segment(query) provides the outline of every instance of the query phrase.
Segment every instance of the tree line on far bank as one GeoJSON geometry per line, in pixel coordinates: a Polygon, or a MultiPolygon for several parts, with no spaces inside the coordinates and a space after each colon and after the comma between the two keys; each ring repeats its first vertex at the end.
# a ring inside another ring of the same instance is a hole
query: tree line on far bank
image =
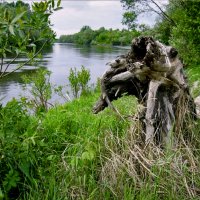
{"type": "Polygon", "coordinates": [[[167,45],[171,45],[175,47],[179,52],[181,57],[186,65],[193,66],[198,66],[200,61],[199,53],[200,51],[200,15],[199,8],[200,10],[200,5],[199,1],[194,1],[170,0],[167,2],[160,2],[156,0],[120,0],[126,12],[123,15],[122,23],[127,26],[127,29],[120,30],[106,29],[103,27],[96,30],[92,30],[91,27],[87,26],[82,27],[80,31],[72,35],[61,35],[57,42],[65,43],[74,43],[82,45],[130,45],[132,39],[138,36],[143,35],[153,36],[154,38],[167,45]],[[147,25],[139,23],[138,16],[143,13],[147,13],[148,12],[153,13],[157,13],[157,19],[155,25],[152,27],[148,27],[147,25]]]}
{"type": "Polygon", "coordinates": [[[131,31],[124,29],[121,30],[117,29],[106,29],[103,27],[99,28],[98,30],[94,30],[89,26],[83,26],[79,32],[71,35],[61,35],[59,39],[58,38],[58,42],[65,43],[73,43],[81,45],[120,45],[124,46],[129,45],[132,39],[140,35],[140,32],[136,30],[131,30],[131,31]]]}

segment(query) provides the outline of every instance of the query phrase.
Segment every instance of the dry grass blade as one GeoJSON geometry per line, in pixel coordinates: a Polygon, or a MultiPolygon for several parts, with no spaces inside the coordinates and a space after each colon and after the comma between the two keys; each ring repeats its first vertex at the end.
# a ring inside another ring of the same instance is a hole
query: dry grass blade
{"type": "MultiPolygon", "coordinates": [[[[182,128],[184,121],[180,116],[180,120],[178,125],[181,129],[179,131],[172,134],[172,143],[170,146],[163,149],[153,143],[146,145],[145,144],[140,120],[135,118],[134,124],[127,133],[125,138],[121,138],[112,132],[107,133],[107,136],[105,140],[105,146],[107,151],[107,155],[102,163],[101,181],[105,182],[112,188],[112,192],[119,197],[122,193],[123,184],[127,184],[125,181],[120,188],[119,186],[119,182],[131,179],[134,186],[133,190],[140,191],[149,186],[153,191],[155,190],[157,195],[163,198],[168,195],[169,191],[176,193],[176,195],[184,195],[184,198],[191,199],[197,197],[199,193],[198,188],[198,176],[200,172],[200,165],[198,159],[194,153],[197,150],[191,138],[187,140],[185,138],[185,133],[182,128]],[[149,182],[153,184],[148,185],[149,182]]],[[[186,113],[186,109],[182,109],[182,114],[186,113]]],[[[190,122],[188,121],[188,126],[190,122]]]]}

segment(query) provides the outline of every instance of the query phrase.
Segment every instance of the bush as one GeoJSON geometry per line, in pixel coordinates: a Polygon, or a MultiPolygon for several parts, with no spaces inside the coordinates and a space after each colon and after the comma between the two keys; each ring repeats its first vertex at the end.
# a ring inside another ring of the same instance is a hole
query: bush
{"type": "MultiPolygon", "coordinates": [[[[0,156],[1,160],[0,161],[0,189],[5,196],[5,198],[11,197],[15,197],[19,194],[19,190],[18,186],[19,182],[23,179],[22,177],[26,175],[22,173],[22,165],[31,165],[27,161],[30,157],[28,149],[24,146],[23,139],[23,135],[27,130],[30,123],[30,118],[27,113],[22,104],[14,99],[8,103],[5,107],[0,109],[0,124],[1,122],[0,131],[0,156]]],[[[23,167],[29,167],[25,166],[23,167]]]]}
{"type": "Polygon", "coordinates": [[[90,74],[89,70],[88,70],[83,66],[82,66],[80,71],[77,71],[76,68],[72,69],[71,67],[70,72],[70,74],[68,78],[69,80],[71,89],[74,97],[77,98],[81,95],[84,94],[86,94],[89,90],[88,81],[89,83],[90,78],[90,74]]]}
{"type": "MultiPolygon", "coordinates": [[[[87,97],[83,96],[79,99],[73,101],[62,106],[58,106],[43,114],[43,117],[37,116],[30,116],[24,108],[22,104],[14,100],[1,109],[0,149],[0,195],[8,199],[81,199],[85,199],[96,195],[100,188],[98,185],[98,176],[101,165],[100,160],[100,152],[104,151],[104,138],[108,131],[116,131],[118,135],[122,135],[128,126],[128,122],[121,121],[113,112],[108,109],[103,113],[96,116],[91,113],[91,108],[99,94],[93,94],[87,97]]],[[[124,112],[131,110],[124,107],[124,112]]]]}
{"type": "Polygon", "coordinates": [[[52,94],[52,86],[50,82],[50,76],[51,72],[48,71],[43,69],[39,69],[34,75],[24,76],[22,78],[25,84],[24,89],[27,92],[31,94],[31,97],[23,98],[25,104],[26,104],[32,109],[36,112],[35,113],[45,112],[48,110],[50,103],[48,102],[51,98],[52,94]]]}

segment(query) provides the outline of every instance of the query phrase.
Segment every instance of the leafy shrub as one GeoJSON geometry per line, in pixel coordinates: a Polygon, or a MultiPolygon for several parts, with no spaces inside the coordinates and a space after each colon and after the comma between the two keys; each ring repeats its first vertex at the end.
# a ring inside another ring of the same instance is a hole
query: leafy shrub
{"type": "Polygon", "coordinates": [[[2,194],[5,198],[10,197],[16,198],[18,194],[18,184],[21,179],[21,173],[19,169],[20,162],[23,160],[28,158],[28,152],[23,152],[24,149],[22,143],[23,134],[27,129],[30,123],[30,119],[26,111],[21,103],[14,99],[8,103],[5,107],[0,110],[0,154],[0,190],[2,194]]]}
{"type": "Polygon", "coordinates": [[[48,71],[43,69],[39,69],[34,76],[23,76],[22,78],[25,84],[24,89],[30,93],[32,97],[27,98],[23,98],[23,99],[28,106],[29,104],[29,108],[30,108],[34,109],[35,113],[45,112],[47,111],[50,104],[48,101],[51,99],[52,93],[52,86],[50,82],[50,76],[51,72],[48,71]]]}
{"type": "MultiPolygon", "coordinates": [[[[11,199],[84,199],[96,195],[99,190],[97,183],[98,179],[100,164],[99,153],[104,150],[103,143],[105,134],[109,131],[117,131],[117,134],[121,134],[126,128],[128,124],[116,117],[115,114],[108,109],[103,113],[97,116],[92,115],[91,108],[99,94],[93,93],[90,95],[84,96],[69,103],[49,109],[47,113],[43,113],[43,117],[37,116],[30,116],[27,112],[22,103],[14,100],[1,109],[0,130],[0,198],[11,199]]],[[[123,107],[124,111],[131,110],[123,107]]]]}
{"type": "Polygon", "coordinates": [[[79,93],[83,94],[87,93],[89,89],[88,84],[88,83],[90,79],[90,74],[89,70],[88,70],[83,66],[82,66],[80,71],[77,71],[76,68],[72,69],[71,67],[70,72],[70,74],[68,78],[69,80],[71,89],[74,97],[77,98],[79,95],[79,93]]]}
{"type": "Polygon", "coordinates": [[[0,111],[0,121],[1,125],[0,126],[0,130],[4,132],[4,134],[11,131],[15,131],[19,134],[23,133],[26,128],[29,121],[28,120],[27,115],[28,117],[27,111],[28,110],[24,109],[22,103],[19,102],[15,99],[13,99],[13,100],[7,103],[6,107],[2,107],[0,111]]]}
{"type": "Polygon", "coordinates": [[[90,79],[90,74],[89,70],[87,70],[83,65],[81,68],[81,71],[78,71],[78,79],[81,90],[81,92],[82,94],[87,92],[88,88],[88,83],[90,79]]]}
{"type": "Polygon", "coordinates": [[[80,89],[79,84],[78,78],[78,74],[76,68],[72,69],[71,67],[70,72],[69,77],[68,77],[70,84],[71,89],[74,97],[76,98],[78,97],[78,93],[80,89]]]}

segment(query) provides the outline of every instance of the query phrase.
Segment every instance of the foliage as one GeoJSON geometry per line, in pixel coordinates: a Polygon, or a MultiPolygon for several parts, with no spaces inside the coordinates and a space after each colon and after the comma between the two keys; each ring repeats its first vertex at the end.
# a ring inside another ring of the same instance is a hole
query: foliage
{"type": "MultiPolygon", "coordinates": [[[[98,170],[100,166],[100,151],[103,151],[101,144],[107,131],[113,131],[117,130],[118,134],[123,134],[129,122],[121,121],[115,114],[108,110],[98,116],[94,116],[91,112],[91,107],[94,103],[98,95],[93,93],[91,96],[84,97],[62,106],[59,106],[48,111],[43,117],[35,116],[35,117],[28,115],[22,104],[14,100],[0,110],[1,117],[0,136],[0,177],[0,187],[3,195],[8,199],[63,199],[86,198],[90,196],[96,195],[97,185],[98,170]]],[[[125,108],[122,112],[126,113],[125,108]]]]}
{"type": "MultiPolygon", "coordinates": [[[[108,108],[96,116],[91,113],[91,109],[99,94],[91,92],[91,95],[83,96],[69,103],[55,107],[43,113],[43,117],[37,115],[32,116],[27,112],[26,100],[18,101],[14,99],[4,107],[0,106],[0,199],[53,199],[97,199],[124,199],[128,200],[135,199],[141,200],[148,199],[199,199],[200,177],[200,152],[199,119],[194,123],[188,122],[188,130],[178,134],[172,132],[173,139],[166,149],[144,146],[137,117],[133,116],[136,111],[136,100],[131,97],[125,97],[113,102],[123,116],[123,120],[108,108]],[[130,124],[134,118],[134,124],[130,128],[130,124]]],[[[198,63],[198,34],[195,34],[198,29],[199,20],[195,21],[195,15],[198,19],[197,6],[193,1],[182,1],[170,1],[169,13],[173,11],[170,15],[177,19],[177,26],[172,27],[161,19],[157,30],[165,30],[172,31],[158,35],[159,31],[153,30],[157,37],[176,46],[187,62],[198,63]],[[194,57],[189,56],[190,51],[183,52],[187,40],[192,53],[197,53],[194,57]],[[180,32],[181,41],[177,40],[180,32]],[[193,24],[196,29],[192,29],[193,24]]],[[[24,81],[32,82],[33,95],[41,100],[43,107],[51,96],[49,78],[50,72],[40,70],[34,78],[26,77],[24,81]]],[[[81,72],[71,68],[70,76],[72,87],[76,86],[76,91],[87,90],[87,85],[90,78],[89,71],[82,67],[81,72]]],[[[120,35],[119,31],[107,30],[101,28],[92,43],[101,44],[112,41],[110,44],[117,43],[120,35]]],[[[13,17],[14,23],[9,22],[13,29],[7,26],[10,36],[12,31],[17,35],[17,26],[13,17]]],[[[193,82],[199,74],[198,68],[193,68],[187,73],[191,73],[193,82]]],[[[37,12],[44,12],[46,3],[36,8],[37,12]]],[[[89,31],[91,35],[96,34],[87,26],[80,31],[89,31]]],[[[19,19],[16,23],[20,23],[27,11],[22,16],[16,15],[19,19]]],[[[125,30],[122,30],[125,37],[131,34],[125,30]]],[[[120,44],[126,44],[126,39],[121,39],[120,44]]],[[[90,36],[86,36],[84,41],[90,41],[90,36]]],[[[10,52],[5,49],[6,54],[10,52]]],[[[153,31],[147,29],[144,31],[153,31]]]]}
{"type": "Polygon", "coordinates": [[[171,16],[176,22],[176,26],[172,27],[170,41],[170,43],[176,47],[180,53],[186,64],[191,66],[198,65],[200,62],[199,54],[200,52],[200,28],[199,30],[200,23],[199,2],[197,1],[183,1],[178,0],[174,1],[170,1],[169,7],[168,9],[171,16]]]}
{"type": "Polygon", "coordinates": [[[169,45],[170,41],[171,34],[172,30],[172,26],[170,22],[164,19],[159,21],[155,24],[154,28],[150,31],[150,35],[151,34],[158,40],[167,45],[169,45]]]}
{"type": "Polygon", "coordinates": [[[197,66],[200,61],[199,57],[200,49],[200,33],[198,28],[200,24],[199,3],[198,1],[186,1],[176,0],[174,1],[170,1],[165,11],[170,18],[174,21],[174,24],[170,23],[166,19],[162,18],[159,21],[155,26],[153,31],[155,34],[154,36],[167,44],[174,45],[172,46],[176,47],[186,65],[191,66],[197,66]]]}
{"type": "MultiPolygon", "coordinates": [[[[45,69],[41,68],[34,73],[35,74],[26,75],[22,77],[24,84],[23,88],[26,95],[22,96],[21,100],[28,110],[32,111],[37,115],[42,113],[47,112],[50,107],[53,106],[50,102],[52,95],[53,94],[57,94],[63,98],[68,101],[70,101],[70,97],[68,95],[68,91],[66,95],[63,94],[63,92],[64,86],[53,86],[50,81],[50,78],[51,72],[45,69]]],[[[88,94],[88,93],[90,89],[88,85],[88,83],[90,79],[90,72],[83,65],[79,71],[78,72],[76,68],[72,69],[71,67],[70,72],[70,73],[68,78],[70,83],[70,87],[73,95],[76,99],[77,98],[81,95],[88,94]]]]}
{"type": "Polygon", "coordinates": [[[80,72],[79,70],[78,72],[76,68],[72,69],[71,67],[70,72],[68,79],[69,79],[71,89],[74,97],[77,98],[79,95],[79,93],[84,94],[86,94],[89,88],[88,87],[88,83],[90,79],[90,74],[89,70],[88,70],[83,66],[82,65],[80,72]]]}
{"type": "Polygon", "coordinates": [[[136,27],[136,24],[134,23],[136,19],[136,17],[137,17],[135,13],[131,12],[125,12],[123,15],[123,17],[122,24],[127,25],[128,29],[131,30],[132,29],[133,31],[136,27]]]}
{"type": "Polygon", "coordinates": [[[134,37],[135,37],[139,36],[139,32],[134,29],[135,30],[129,31],[124,29],[122,30],[117,29],[115,30],[111,29],[107,30],[103,27],[97,30],[92,30],[89,26],[85,26],[81,28],[80,32],[77,33],[73,35],[61,35],[58,41],[62,43],[66,42],[67,43],[74,43],[82,45],[129,45],[134,37]]]}
{"type": "Polygon", "coordinates": [[[81,71],[78,71],[78,78],[80,86],[82,92],[80,93],[86,93],[88,89],[88,83],[90,79],[90,71],[88,70],[83,66],[81,67],[81,71]]]}
{"type": "MultiPolygon", "coordinates": [[[[200,32],[199,28],[200,23],[199,2],[197,1],[192,1],[172,0],[168,1],[168,5],[162,5],[160,1],[152,0],[136,0],[132,1],[126,0],[121,0],[121,1],[125,8],[127,12],[132,12],[133,15],[138,15],[142,12],[146,12],[153,11],[157,13],[159,17],[157,22],[154,27],[155,28],[145,30],[142,34],[147,35],[151,35],[162,42],[168,45],[172,45],[172,46],[176,47],[186,65],[191,66],[195,66],[199,65],[200,60],[199,56],[200,50],[200,32]]],[[[135,20],[132,18],[132,24],[135,25],[135,20]]],[[[124,18],[128,21],[128,16],[124,18]]]]}
{"type": "Polygon", "coordinates": [[[23,89],[31,95],[31,97],[26,97],[28,98],[23,97],[24,104],[28,105],[31,109],[33,109],[35,113],[46,112],[48,109],[50,104],[49,101],[51,99],[52,91],[52,86],[50,82],[50,76],[51,72],[48,71],[41,68],[42,69],[37,70],[37,71],[34,76],[32,74],[28,76],[23,76],[22,78],[25,84],[23,89]]]}
{"type": "Polygon", "coordinates": [[[123,18],[122,23],[126,25],[130,28],[136,28],[138,25],[138,21],[137,23],[138,16],[145,12],[154,13],[155,15],[155,13],[167,20],[171,21],[171,19],[167,16],[163,10],[163,8],[165,5],[165,1],[153,0],[120,0],[122,4],[122,5],[126,11],[125,12],[123,15],[123,18]]]}
{"type": "MultiPolygon", "coordinates": [[[[51,0],[39,2],[34,2],[31,10],[30,5],[19,0],[15,3],[8,3],[6,2],[0,3],[0,56],[1,60],[0,63],[0,67],[1,77],[3,77],[7,71],[11,63],[15,61],[18,56],[26,54],[26,56],[30,57],[30,61],[36,56],[38,55],[41,50],[44,46],[51,45],[55,37],[55,33],[51,30],[50,26],[50,22],[49,18],[53,11],[58,9],[60,5],[60,1],[57,2],[57,6],[54,5],[54,0],[51,0]],[[13,59],[10,63],[5,66],[4,59],[12,54],[13,59]]],[[[20,64],[15,70],[16,70],[22,67],[20,64]]]]}
{"type": "Polygon", "coordinates": [[[19,169],[16,169],[21,165],[24,160],[23,159],[28,159],[28,151],[24,152],[25,148],[19,143],[21,140],[21,135],[26,131],[28,126],[30,123],[30,119],[28,115],[26,110],[22,108],[22,104],[14,99],[6,105],[6,107],[0,109],[0,124],[1,122],[0,131],[0,177],[1,175],[0,186],[2,194],[7,199],[9,195],[9,197],[16,198],[18,191],[16,188],[19,183],[21,179],[21,173],[19,169]],[[27,156],[27,158],[24,157],[27,156]],[[23,154],[23,158],[22,157],[23,154]]]}
{"type": "Polygon", "coordinates": [[[109,108],[95,116],[91,112],[91,108],[99,95],[98,93],[93,93],[89,96],[83,96],[67,104],[58,106],[44,113],[43,117],[29,115],[23,105],[15,100],[9,103],[0,110],[0,120],[1,124],[0,129],[0,181],[1,195],[8,199],[75,199],[96,199],[97,195],[99,199],[136,199],[140,200],[145,199],[198,199],[198,188],[200,187],[199,170],[199,135],[198,133],[200,122],[196,122],[196,129],[190,128],[193,146],[189,143],[180,142],[181,137],[172,144],[174,148],[169,147],[168,149],[162,150],[155,147],[143,147],[142,136],[139,130],[139,122],[136,120],[133,127],[129,128],[130,122],[128,118],[132,120],[132,116],[136,111],[136,100],[132,97],[124,97],[114,102],[115,106],[124,117],[124,121],[109,108]]]}
{"type": "Polygon", "coordinates": [[[76,99],[78,97],[78,93],[80,89],[80,87],[78,77],[77,69],[76,68],[72,69],[71,67],[69,77],[68,77],[70,84],[70,86],[72,90],[73,95],[76,99]]]}

